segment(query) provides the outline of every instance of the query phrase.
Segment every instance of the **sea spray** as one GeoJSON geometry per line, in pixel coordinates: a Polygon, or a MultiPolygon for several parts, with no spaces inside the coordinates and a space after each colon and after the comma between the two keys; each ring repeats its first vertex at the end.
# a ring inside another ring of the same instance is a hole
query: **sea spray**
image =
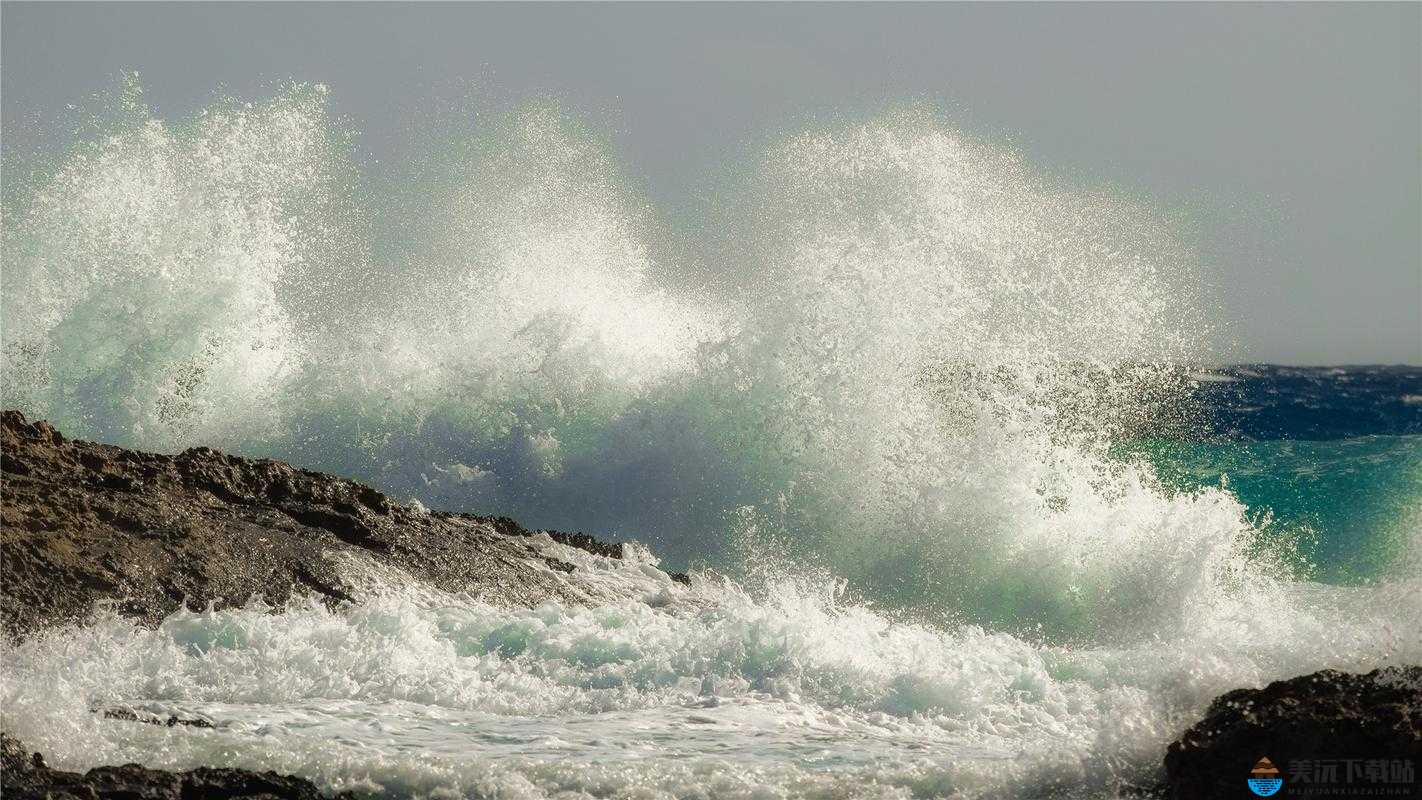
{"type": "Polygon", "coordinates": [[[301,85],[260,108],[228,101],[176,125],[149,116],[130,86],[120,118],[95,139],[82,141],[15,209],[7,208],[4,234],[6,403],[44,414],[97,438],[166,449],[202,442],[230,446],[276,434],[281,418],[271,412],[302,366],[303,342],[293,324],[294,304],[282,300],[281,284],[304,263],[335,260],[326,247],[337,235],[322,225],[322,212],[337,202],[339,136],[325,124],[325,89],[301,85]]]}
{"type": "Polygon", "coordinates": [[[425,592],[390,574],[375,598],[335,611],[313,604],[176,615],[153,632],[113,619],[6,649],[4,724],[65,767],[134,759],[165,766],[228,763],[298,772],[337,787],[535,797],[567,792],[728,796],[1095,793],[1154,776],[1161,748],[1218,691],[1328,666],[1358,669],[1422,658],[1416,563],[1393,558],[1359,587],[1308,583],[1278,557],[1258,524],[1225,482],[1173,484],[1125,440],[1161,420],[1190,421],[1180,394],[1209,320],[1188,252],[1173,241],[1168,222],[1109,190],[1076,187],[1039,173],[1010,150],[969,138],[918,110],[789,137],[747,168],[729,231],[740,258],[714,287],[655,259],[658,225],[609,156],[557,109],[537,104],[485,121],[408,178],[369,179],[319,87],[296,86],[263,104],[222,102],[190,121],[160,121],[134,100],[125,115],[37,174],[32,190],[6,193],[4,249],[4,400],[75,435],[162,450],[207,443],[358,477],[433,507],[512,514],[527,523],[641,540],[672,563],[702,565],[689,590],[670,585],[650,561],[561,555],[608,589],[604,604],[512,610],[425,592]],[[106,702],[187,711],[222,721],[214,731],[174,731],[85,716],[106,702]]]}
{"type": "Polygon", "coordinates": [[[1181,611],[1182,596],[1140,591],[1147,584],[1190,587],[1225,565],[1245,531],[1227,497],[1166,499],[1153,491],[1151,475],[1104,458],[1112,433],[1151,396],[1137,388],[1167,381],[1171,365],[1190,357],[1203,317],[1168,274],[1190,264],[1149,218],[1115,197],[1072,194],[1033,172],[1010,152],[973,142],[919,115],[906,115],[849,129],[794,138],[766,160],[763,262],[750,322],[733,340],[725,371],[746,388],[725,393],[741,403],[734,417],[756,421],[765,442],[755,454],[792,466],[773,476],[775,496],[794,497],[779,520],[791,528],[784,536],[904,603],[948,606],[974,621],[1040,625],[1057,634],[1088,624],[1107,634],[1128,625],[1146,629],[1181,611]],[[1162,530],[1162,519],[1202,518],[1162,530]]]}

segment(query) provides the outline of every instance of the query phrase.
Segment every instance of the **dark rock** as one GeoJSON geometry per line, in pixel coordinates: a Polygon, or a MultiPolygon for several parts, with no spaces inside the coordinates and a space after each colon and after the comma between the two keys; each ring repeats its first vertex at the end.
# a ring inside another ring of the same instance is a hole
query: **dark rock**
{"type": "Polygon", "coordinates": [[[1184,800],[1255,797],[1245,783],[1257,762],[1266,757],[1279,769],[1285,787],[1277,796],[1361,797],[1422,798],[1422,786],[1415,773],[1422,764],[1422,666],[1380,669],[1364,675],[1327,670],[1270,684],[1262,689],[1239,689],[1217,697],[1204,717],[1169,747],[1164,760],[1170,796],[1184,800]],[[1389,772],[1386,780],[1368,779],[1367,770],[1378,768],[1381,761],[1389,772]],[[1333,774],[1318,771],[1332,764],[1333,774]]]}
{"type": "MultiPolygon", "coordinates": [[[[325,796],[310,782],[297,777],[238,769],[200,768],[182,772],[149,769],[136,764],[99,767],[82,774],[51,769],[38,753],[32,754],[16,739],[0,732],[0,793],[8,800],[32,800],[67,798],[126,800],[276,800],[318,800],[325,796]]],[[[341,798],[351,797],[343,792],[341,798]]]]}
{"type": "MultiPolygon", "coordinates": [[[[158,715],[143,713],[127,708],[109,708],[101,711],[103,718],[141,722],[147,724],[170,727],[181,725],[186,727],[209,728],[215,727],[212,722],[201,718],[187,718],[171,715],[165,718],[158,715]]],[[[101,710],[94,709],[96,713],[101,710]]]]}
{"type": "MultiPolygon", "coordinates": [[[[553,598],[579,603],[588,599],[566,561],[555,558],[529,538],[535,533],[506,518],[429,512],[400,504],[362,484],[296,468],[280,461],[240,458],[200,446],[170,457],[66,438],[46,422],[29,422],[17,411],[5,411],[0,429],[0,466],[4,480],[0,519],[0,614],[6,634],[20,638],[54,625],[85,620],[101,601],[151,626],[184,604],[192,610],[240,605],[258,596],[278,607],[295,595],[314,595],[333,605],[352,601],[362,592],[342,578],[334,556],[353,553],[404,571],[442,590],[473,593],[493,602],[532,605],[553,598]]],[[[555,541],[599,555],[621,558],[623,545],[603,543],[588,535],[547,532],[555,541]]]]}

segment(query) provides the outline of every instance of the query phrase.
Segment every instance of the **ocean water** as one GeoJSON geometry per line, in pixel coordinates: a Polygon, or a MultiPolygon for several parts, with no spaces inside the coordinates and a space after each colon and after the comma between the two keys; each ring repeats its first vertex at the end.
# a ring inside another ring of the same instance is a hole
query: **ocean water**
{"type": "Polygon", "coordinates": [[[1356,670],[1422,661],[1422,368],[1214,366],[1218,326],[1200,269],[1172,219],[1111,188],[1079,186],[1044,173],[1004,146],[967,137],[920,108],[788,135],[728,170],[712,215],[691,222],[649,207],[596,132],[543,103],[411,137],[409,164],[365,164],[319,86],[294,86],[266,103],[218,102],[190,120],[156,118],[131,85],[60,154],[7,166],[3,243],[4,401],[75,436],[170,452],[200,443],[353,476],[427,507],[489,512],[646,545],[621,562],[547,544],[608,599],[591,607],[504,608],[431,591],[376,565],[350,559],[346,569],[373,588],[363,602],[333,611],[316,604],[175,614],[154,631],[114,618],[5,647],[0,724],[65,769],[128,761],[173,768],[220,764],[295,772],[330,788],[396,796],[530,798],[1114,797],[1157,779],[1163,750],[1220,692],[1328,667],[1356,670]],[[92,713],[111,707],[209,719],[213,728],[149,726],[92,713]],[[690,567],[692,586],[672,583],[663,570],[690,567]]]}

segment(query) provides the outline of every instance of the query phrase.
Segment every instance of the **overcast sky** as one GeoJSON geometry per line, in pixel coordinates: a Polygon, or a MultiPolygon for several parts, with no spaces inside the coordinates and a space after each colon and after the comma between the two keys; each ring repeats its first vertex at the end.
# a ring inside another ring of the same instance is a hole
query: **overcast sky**
{"type": "Polygon", "coordinates": [[[362,131],[362,149],[380,157],[397,148],[409,114],[460,78],[472,78],[512,97],[551,93],[612,131],[619,158],[656,206],[688,207],[721,161],[742,147],[815,120],[863,113],[906,101],[930,101],[978,135],[1012,143],[1043,168],[1079,181],[1112,183],[1179,218],[1214,273],[1244,359],[1300,363],[1422,362],[1422,4],[782,5],[209,4],[3,4],[0,94],[6,133],[112,86],[119,70],[139,70],[149,103],[163,116],[182,116],[210,102],[218,85],[238,97],[261,97],[285,79],[320,81],[331,87],[334,108],[362,131]]]}

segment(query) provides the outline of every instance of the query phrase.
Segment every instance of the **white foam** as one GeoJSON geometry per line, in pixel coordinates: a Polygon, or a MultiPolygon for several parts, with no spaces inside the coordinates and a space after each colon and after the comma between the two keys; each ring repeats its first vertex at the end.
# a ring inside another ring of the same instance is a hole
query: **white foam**
{"type": "Polygon", "coordinates": [[[643,561],[620,562],[582,554],[578,566],[628,598],[586,607],[499,608],[398,582],[337,613],[311,601],[272,615],[264,607],[216,613],[178,612],[153,632],[116,620],[7,648],[1,724],[66,769],[133,760],[174,769],[216,762],[311,775],[328,788],[363,787],[402,794],[442,791],[471,797],[494,790],[549,798],[565,790],[624,797],[657,790],[674,795],[814,797],[825,791],[895,796],[930,786],[999,795],[1057,782],[1093,794],[1154,776],[1163,746],[1219,691],[1320,666],[1360,669],[1422,657],[1416,619],[1397,610],[1416,603],[1418,585],[1366,591],[1295,586],[1291,600],[1320,614],[1255,607],[1261,619],[1220,619],[1194,635],[1113,647],[1051,647],[970,626],[949,629],[899,622],[861,605],[845,604],[832,587],[784,576],[754,598],[734,584],[708,578],[652,596],[645,589],[672,582],[643,561]],[[212,719],[214,729],[165,728],[96,717],[89,709],[111,707],[212,719]]]}

